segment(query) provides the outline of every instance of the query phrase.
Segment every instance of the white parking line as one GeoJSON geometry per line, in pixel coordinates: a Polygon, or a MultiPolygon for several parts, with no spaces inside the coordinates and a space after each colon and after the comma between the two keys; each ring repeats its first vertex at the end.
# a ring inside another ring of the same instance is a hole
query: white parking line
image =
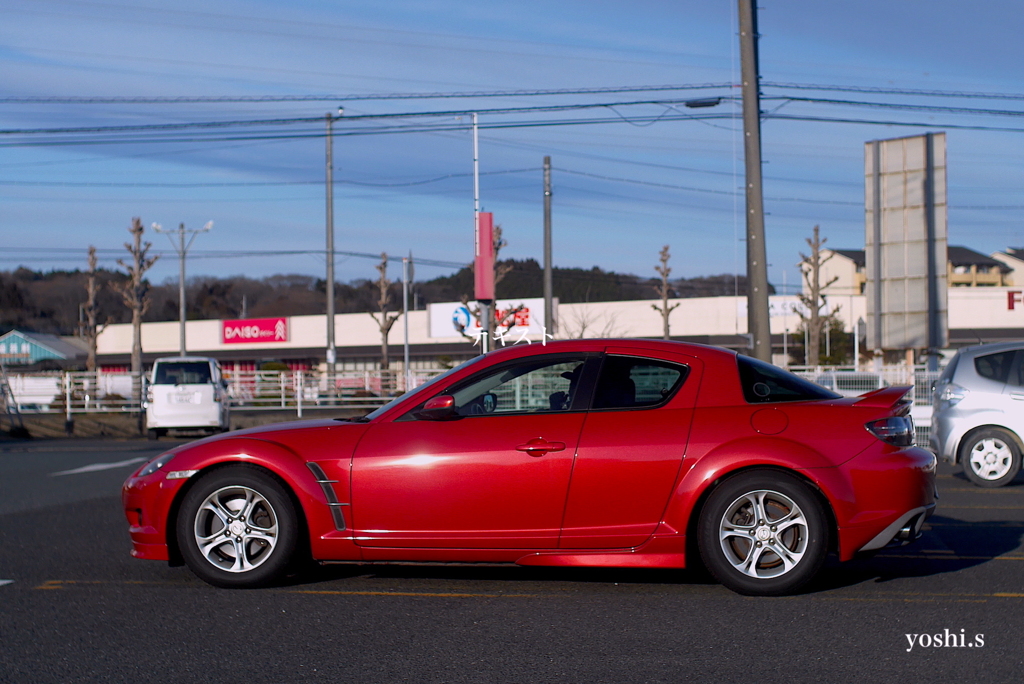
{"type": "Polygon", "coordinates": [[[8,580],[0,579],[0,586],[11,584],[15,581],[13,580],[8,580]]]}
{"type": "Polygon", "coordinates": [[[87,473],[123,467],[149,460],[149,457],[138,457],[118,462],[110,463],[96,463],[69,470],[51,473],[51,476],[58,476],[87,473]]]}

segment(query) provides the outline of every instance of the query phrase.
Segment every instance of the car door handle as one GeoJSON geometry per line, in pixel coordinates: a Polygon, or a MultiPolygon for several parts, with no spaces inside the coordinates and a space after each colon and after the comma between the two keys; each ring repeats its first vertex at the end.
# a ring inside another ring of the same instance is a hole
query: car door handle
{"type": "Polygon", "coordinates": [[[564,450],[566,446],[563,442],[551,442],[538,438],[530,439],[526,444],[522,444],[516,447],[516,450],[524,452],[532,456],[539,457],[549,452],[564,450]]]}
{"type": "Polygon", "coordinates": [[[1012,399],[1016,400],[1020,400],[1024,401],[1024,393],[1016,392],[1011,392],[1010,395],[1012,399]]]}

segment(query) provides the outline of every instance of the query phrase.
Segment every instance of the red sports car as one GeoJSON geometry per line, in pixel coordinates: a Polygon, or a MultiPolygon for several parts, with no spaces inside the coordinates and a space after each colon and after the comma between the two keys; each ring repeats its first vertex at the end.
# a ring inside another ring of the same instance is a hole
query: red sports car
{"type": "Polygon", "coordinates": [[[123,500],[136,557],[186,563],[199,578],[221,587],[258,587],[278,580],[295,561],[509,562],[521,565],[682,568],[702,561],[722,584],[745,595],[776,595],[792,592],[816,575],[830,550],[842,560],[915,539],[934,508],[935,457],[916,446],[904,387],[890,387],[847,399],[769,364],[721,348],[648,340],[582,340],[506,347],[476,358],[356,420],[313,420],[238,431],[179,446],[143,466],[124,483],[123,500]]]}

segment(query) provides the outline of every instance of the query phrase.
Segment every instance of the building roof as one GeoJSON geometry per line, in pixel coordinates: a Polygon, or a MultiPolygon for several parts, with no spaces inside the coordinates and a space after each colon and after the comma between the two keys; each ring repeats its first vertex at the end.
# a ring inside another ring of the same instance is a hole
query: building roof
{"type": "Polygon", "coordinates": [[[975,265],[980,266],[997,267],[1004,273],[1008,273],[1014,270],[1005,264],[988,256],[962,246],[953,246],[951,245],[947,247],[947,258],[950,264],[954,266],[970,266],[975,265]]]}
{"type": "Polygon", "coordinates": [[[831,251],[854,261],[857,267],[864,267],[866,263],[865,256],[865,250],[837,249],[832,249],[831,251]]]}
{"type": "Polygon", "coordinates": [[[70,360],[84,357],[87,353],[87,348],[84,341],[71,337],[63,337],[51,334],[29,332],[15,329],[1,336],[0,340],[5,340],[12,337],[19,337],[27,341],[32,342],[53,353],[59,358],[70,360]]]}
{"type": "MultiPolygon", "coordinates": [[[[1012,272],[1011,268],[1002,262],[966,247],[949,245],[947,249],[947,260],[954,266],[968,266],[975,265],[980,266],[997,267],[1004,273],[1012,272]]],[[[865,250],[841,249],[832,249],[831,251],[852,260],[859,267],[864,267],[866,263],[865,250]]],[[[1024,259],[1024,249],[1016,249],[1012,248],[1007,250],[1008,254],[1020,259],[1024,259]]]]}

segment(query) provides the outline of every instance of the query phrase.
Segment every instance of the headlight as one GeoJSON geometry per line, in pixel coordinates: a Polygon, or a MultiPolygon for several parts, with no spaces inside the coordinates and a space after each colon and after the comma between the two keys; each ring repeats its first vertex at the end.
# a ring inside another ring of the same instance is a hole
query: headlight
{"type": "Polygon", "coordinates": [[[145,477],[150,475],[161,469],[171,461],[176,455],[174,452],[168,452],[149,462],[139,473],[137,477],[145,477]]]}
{"type": "Polygon", "coordinates": [[[915,431],[913,421],[909,416],[893,416],[885,419],[870,422],[865,425],[869,432],[881,440],[896,446],[913,446],[915,441],[915,431]]]}
{"type": "Polygon", "coordinates": [[[944,403],[950,407],[955,405],[967,396],[969,390],[953,383],[948,383],[943,389],[939,397],[939,401],[944,403]]]}

